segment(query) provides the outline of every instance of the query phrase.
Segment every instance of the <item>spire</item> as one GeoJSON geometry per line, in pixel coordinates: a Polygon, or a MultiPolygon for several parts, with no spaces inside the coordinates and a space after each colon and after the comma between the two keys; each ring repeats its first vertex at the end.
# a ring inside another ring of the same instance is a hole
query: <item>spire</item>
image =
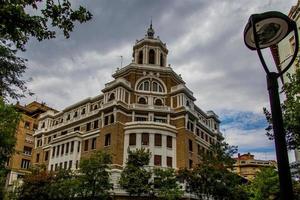
{"type": "Polygon", "coordinates": [[[152,27],[152,17],[151,19],[150,26],[147,31],[147,34],[148,38],[153,38],[155,32],[153,28],[152,27]]]}

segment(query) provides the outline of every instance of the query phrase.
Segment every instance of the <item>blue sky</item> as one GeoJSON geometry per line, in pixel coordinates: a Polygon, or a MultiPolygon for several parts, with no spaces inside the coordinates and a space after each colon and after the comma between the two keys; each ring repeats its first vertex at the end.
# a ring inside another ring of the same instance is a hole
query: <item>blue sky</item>
{"type": "MultiPolygon", "coordinates": [[[[297,0],[210,0],[166,0],[162,1],[156,0],[124,0],[116,1],[104,0],[100,1],[84,0],[73,0],[73,6],[83,5],[93,13],[93,20],[84,24],[77,25],[67,41],[59,32],[56,39],[40,42],[32,39],[27,46],[27,51],[20,55],[29,60],[25,79],[33,78],[27,85],[36,95],[25,99],[21,103],[27,103],[33,100],[42,101],[55,108],[62,109],[85,98],[98,95],[106,83],[112,80],[111,74],[120,66],[120,56],[123,55],[123,65],[130,64],[132,57],[132,47],[136,40],[143,37],[152,17],[154,30],[161,40],[166,43],[169,52],[167,61],[176,73],[181,74],[187,85],[193,92],[197,100],[196,104],[205,111],[212,110],[219,115],[222,122],[222,130],[228,143],[232,145],[238,145],[241,153],[250,151],[259,158],[275,159],[274,142],[269,140],[265,135],[266,122],[262,111],[263,107],[269,108],[268,97],[264,72],[256,54],[245,47],[243,39],[243,30],[251,14],[274,10],[287,13],[291,7],[296,4],[297,0]]],[[[266,55],[269,61],[271,56],[267,50],[266,55]]]]}

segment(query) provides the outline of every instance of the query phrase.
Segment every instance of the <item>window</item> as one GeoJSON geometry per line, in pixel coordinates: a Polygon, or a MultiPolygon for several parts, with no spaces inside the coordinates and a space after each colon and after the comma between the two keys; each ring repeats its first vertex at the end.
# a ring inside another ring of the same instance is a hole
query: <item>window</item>
{"type": "Polygon", "coordinates": [[[205,132],[201,131],[201,138],[204,139],[204,133],[205,132]]]}
{"type": "Polygon", "coordinates": [[[96,149],[96,138],[93,138],[92,141],[92,145],[91,149],[96,149]]]}
{"type": "Polygon", "coordinates": [[[58,163],[56,163],[55,166],[55,171],[59,170],[58,169],[58,163]]]}
{"type": "Polygon", "coordinates": [[[141,91],[149,91],[160,92],[160,93],[164,92],[164,90],[162,84],[157,80],[153,81],[148,79],[145,80],[145,79],[139,83],[137,89],[141,91]],[[151,89],[150,87],[151,85],[151,89]]]}
{"type": "Polygon", "coordinates": [[[84,115],[85,113],[85,108],[83,108],[81,112],[81,115],[84,115]]]}
{"type": "Polygon", "coordinates": [[[81,142],[79,140],[78,143],[77,152],[81,152],[80,151],[81,142]]]}
{"type": "Polygon", "coordinates": [[[61,149],[61,157],[64,153],[64,146],[66,145],[62,144],[61,149]]]}
{"type": "Polygon", "coordinates": [[[115,99],[115,94],[113,93],[111,93],[109,97],[109,100],[107,101],[111,101],[115,99]]]}
{"type": "Polygon", "coordinates": [[[86,131],[90,131],[91,129],[91,122],[90,122],[88,123],[87,123],[86,127],[86,131]]]}
{"type": "Polygon", "coordinates": [[[104,119],[104,125],[108,125],[109,120],[109,116],[105,116],[104,119]]]}
{"type": "Polygon", "coordinates": [[[74,116],[72,117],[76,118],[78,115],[78,114],[76,110],[74,113],[74,116]]]}
{"type": "Polygon", "coordinates": [[[147,121],[147,118],[145,117],[135,117],[135,121],[147,121]]]}
{"type": "Polygon", "coordinates": [[[70,115],[69,113],[66,120],[70,120],[70,115]]]}
{"type": "Polygon", "coordinates": [[[158,106],[162,106],[163,104],[162,100],[160,99],[156,99],[154,104],[158,106]]]}
{"type": "MultiPolygon", "coordinates": [[[[45,128],[45,122],[43,122],[41,128],[45,128]]],[[[29,127],[28,128],[29,130],[29,127]]]]}
{"type": "Polygon", "coordinates": [[[75,168],[78,169],[78,168],[79,163],[77,159],[76,161],[75,168]]]}
{"type": "Polygon", "coordinates": [[[52,173],[53,169],[53,164],[51,164],[50,172],[51,171],[52,173]]]}
{"type": "Polygon", "coordinates": [[[198,155],[201,155],[201,148],[199,144],[197,144],[197,151],[198,155]]]}
{"type": "Polygon", "coordinates": [[[67,133],[67,131],[63,131],[62,130],[61,135],[66,135],[67,133]]]}
{"type": "Polygon", "coordinates": [[[205,135],[205,141],[208,142],[208,135],[205,135]]]}
{"type": "Polygon", "coordinates": [[[162,53],[160,55],[160,66],[164,66],[164,57],[162,53]]]}
{"type": "Polygon", "coordinates": [[[139,104],[147,104],[146,99],[144,97],[140,97],[138,101],[139,104]]]}
{"type": "Polygon", "coordinates": [[[189,160],[189,168],[191,169],[193,166],[193,162],[190,158],[189,160]]]}
{"type": "Polygon", "coordinates": [[[30,156],[32,153],[32,148],[30,147],[24,146],[23,153],[25,155],[26,155],[30,156]]]}
{"type": "Polygon", "coordinates": [[[70,142],[66,143],[66,154],[68,154],[69,150],[69,143],[70,142]]]}
{"type": "Polygon", "coordinates": [[[64,169],[67,169],[67,161],[65,161],[64,164],[64,169]]]}
{"type": "Polygon", "coordinates": [[[154,165],[157,166],[161,166],[161,155],[154,155],[154,165]]]}
{"type": "Polygon", "coordinates": [[[168,167],[172,167],[172,157],[167,157],[167,164],[166,162],[167,166],[168,167]]]}
{"type": "Polygon", "coordinates": [[[149,145],[149,133],[142,133],[142,145],[149,145]]]}
{"type": "Polygon", "coordinates": [[[58,145],[57,147],[56,156],[59,156],[60,146],[58,145]]]}
{"type": "Polygon", "coordinates": [[[160,134],[155,134],[155,146],[161,146],[162,144],[162,135],[160,134]]]}
{"type": "Polygon", "coordinates": [[[36,162],[39,162],[40,154],[38,152],[36,155],[36,162]]]}
{"type": "Polygon", "coordinates": [[[87,151],[88,150],[89,140],[85,140],[84,143],[84,151],[87,151]]]}
{"type": "Polygon", "coordinates": [[[110,146],[111,142],[111,134],[106,134],[105,137],[105,146],[110,146]]]}
{"type": "Polygon", "coordinates": [[[198,128],[196,128],[196,135],[199,136],[200,136],[200,129],[198,128]]]}
{"type": "Polygon", "coordinates": [[[26,121],[25,120],[24,128],[29,129],[30,129],[30,122],[26,121]]]}
{"type": "Polygon", "coordinates": [[[168,148],[172,148],[172,136],[167,136],[167,146],[168,148]]]}
{"type": "Polygon", "coordinates": [[[51,141],[51,136],[49,136],[48,139],[48,145],[51,141]]]}
{"type": "Polygon", "coordinates": [[[24,159],[22,159],[21,164],[21,168],[24,169],[28,169],[30,165],[30,160],[24,159]]]}
{"type": "Polygon", "coordinates": [[[79,131],[80,131],[80,127],[78,126],[74,128],[74,132],[79,131]]]}
{"type": "Polygon", "coordinates": [[[193,152],[193,144],[192,140],[189,139],[189,151],[192,152],[193,152]]]}
{"type": "Polygon", "coordinates": [[[136,134],[135,133],[131,133],[130,135],[129,133],[129,145],[136,145],[136,134]]]}
{"type": "Polygon", "coordinates": [[[138,64],[142,64],[143,62],[143,52],[141,51],[139,51],[138,58],[138,64]]]}
{"type": "Polygon", "coordinates": [[[56,156],[55,155],[55,151],[56,147],[54,146],[52,150],[52,157],[56,156]]]}
{"type": "Polygon", "coordinates": [[[63,162],[59,163],[59,168],[62,169],[63,163],[61,163],[63,162]]]}
{"type": "Polygon", "coordinates": [[[70,160],[69,163],[69,169],[73,168],[72,167],[72,160],[70,160]]]}
{"type": "Polygon", "coordinates": [[[45,152],[45,156],[44,160],[47,161],[48,161],[49,157],[49,151],[47,151],[45,152]]]}
{"type": "Polygon", "coordinates": [[[74,140],[73,142],[72,140],[71,145],[70,153],[73,153],[74,149],[74,140]]]}
{"type": "Polygon", "coordinates": [[[110,123],[114,123],[114,116],[115,115],[111,114],[110,123]]]}
{"type": "Polygon", "coordinates": [[[99,127],[99,122],[100,121],[96,120],[95,119],[93,128],[96,129],[99,127]]]}
{"type": "Polygon", "coordinates": [[[149,52],[149,64],[155,64],[155,51],[152,49],[150,49],[149,52]]]}

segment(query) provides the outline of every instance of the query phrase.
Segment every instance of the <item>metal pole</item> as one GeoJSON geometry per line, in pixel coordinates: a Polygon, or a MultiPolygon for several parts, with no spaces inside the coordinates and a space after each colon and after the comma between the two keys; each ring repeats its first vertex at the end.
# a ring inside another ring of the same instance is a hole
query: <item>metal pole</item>
{"type": "Polygon", "coordinates": [[[269,94],[270,104],[271,108],[272,120],[274,136],[276,152],[277,161],[278,165],[278,170],[280,186],[280,200],[294,200],[293,194],[293,190],[290,169],[288,157],[286,141],[284,129],[283,125],[283,121],[279,95],[278,90],[278,84],[277,77],[278,79],[278,74],[274,72],[270,72],[272,73],[267,74],[267,83],[269,94]]]}

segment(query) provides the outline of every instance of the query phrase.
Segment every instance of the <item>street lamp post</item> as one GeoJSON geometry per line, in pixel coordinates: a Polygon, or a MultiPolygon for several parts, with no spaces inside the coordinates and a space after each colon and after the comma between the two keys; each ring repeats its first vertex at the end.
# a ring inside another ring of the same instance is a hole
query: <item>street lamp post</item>
{"type": "Polygon", "coordinates": [[[294,200],[291,176],[289,164],[285,134],[283,124],[282,114],[278,89],[278,77],[282,76],[292,65],[297,55],[299,46],[297,27],[295,22],[285,15],[279,12],[273,11],[264,13],[251,15],[244,31],[244,40],[247,47],[252,50],[256,50],[267,77],[267,82],[271,111],[276,153],[280,186],[280,200],[294,200]],[[260,49],[268,48],[279,43],[283,39],[292,31],[294,31],[295,43],[295,47],[294,54],[288,65],[283,69],[278,70],[278,72],[270,72],[265,62],[260,49]]]}

